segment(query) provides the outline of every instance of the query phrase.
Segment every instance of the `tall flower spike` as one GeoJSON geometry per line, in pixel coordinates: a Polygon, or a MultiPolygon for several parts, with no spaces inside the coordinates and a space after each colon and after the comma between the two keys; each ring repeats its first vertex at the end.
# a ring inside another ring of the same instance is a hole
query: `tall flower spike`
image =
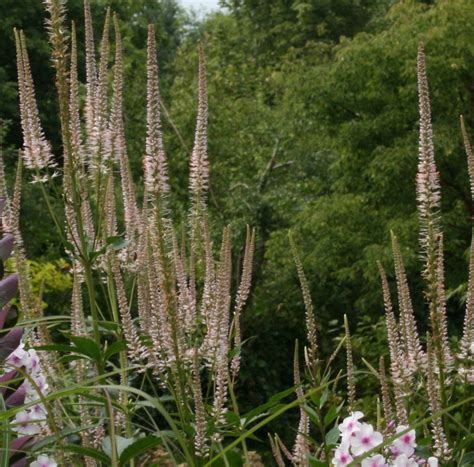
{"type": "Polygon", "coordinates": [[[15,30],[18,76],[21,123],[23,135],[23,157],[26,168],[38,170],[55,166],[49,142],[45,138],[39,117],[34,90],[34,87],[26,47],[26,43],[23,32],[15,30]]]}
{"type": "MultiPolygon", "coordinates": [[[[470,348],[474,340],[474,230],[473,228],[471,239],[468,286],[467,290],[466,307],[463,330],[463,334],[460,345],[460,358],[464,360],[467,359],[470,353],[470,348]]],[[[461,125],[465,149],[467,159],[471,190],[471,197],[474,206],[474,157],[472,149],[464,123],[462,116],[461,118],[461,125]]]]}
{"type": "Polygon", "coordinates": [[[77,67],[77,40],[75,24],[72,22],[71,33],[70,85],[69,107],[70,121],[70,139],[72,152],[71,156],[78,161],[82,161],[83,153],[80,116],[79,93],[79,87],[77,67]]]}
{"type": "Polygon", "coordinates": [[[198,354],[198,350],[196,347],[193,352],[193,362],[192,366],[193,378],[193,387],[192,385],[194,399],[195,417],[195,431],[196,429],[194,445],[197,457],[205,457],[208,451],[208,448],[206,442],[206,423],[200,376],[199,371],[198,354]]]}
{"type": "Polygon", "coordinates": [[[442,363],[442,368],[448,372],[452,369],[453,359],[449,346],[447,317],[445,285],[444,260],[443,235],[440,233],[438,243],[437,273],[438,287],[438,304],[437,323],[436,328],[439,334],[436,337],[439,341],[441,349],[440,355],[443,360],[442,363]]]}
{"type": "MultiPolygon", "coordinates": [[[[107,99],[108,77],[108,71],[109,51],[110,51],[109,40],[110,10],[107,9],[106,17],[104,23],[102,38],[101,42],[99,67],[96,87],[92,91],[94,96],[93,98],[94,106],[91,133],[88,139],[89,147],[89,163],[93,176],[97,177],[98,172],[103,168],[104,161],[101,159],[105,156],[101,153],[105,150],[102,147],[107,131],[107,99]]],[[[89,111],[86,104],[86,118],[89,111]]],[[[95,180],[97,190],[99,189],[97,180],[95,180]]]]}
{"type": "Polygon", "coordinates": [[[268,435],[272,452],[275,461],[278,466],[279,467],[285,467],[285,463],[283,457],[280,447],[276,439],[274,440],[270,434],[269,432],[268,435]]]}
{"type": "Polygon", "coordinates": [[[96,61],[94,39],[92,21],[89,0],[84,0],[85,35],[86,74],[86,89],[85,112],[85,121],[86,131],[88,139],[92,138],[95,116],[94,118],[96,103],[97,76],[96,61]]]}
{"type": "Polygon", "coordinates": [[[440,197],[440,186],[439,175],[436,167],[435,160],[431,119],[431,111],[429,99],[429,93],[425,62],[424,46],[421,43],[418,50],[417,66],[420,123],[419,132],[419,152],[417,182],[417,191],[418,207],[420,222],[420,240],[423,253],[428,261],[435,241],[441,229],[439,219],[440,197]]]}
{"type": "Polygon", "coordinates": [[[164,149],[161,125],[160,97],[156,48],[154,27],[150,24],[148,28],[147,53],[147,128],[146,145],[144,162],[145,182],[149,195],[153,198],[159,200],[162,214],[165,209],[165,199],[168,195],[169,189],[168,174],[166,156],[164,149]]]}
{"type": "Polygon", "coordinates": [[[303,269],[302,263],[298,254],[297,249],[292,235],[290,231],[289,236],[290,244],[299,279],[304,301],[305,309],[306,331],[307,338],[311,352],[311,360],[310,362],[313,368],[310,369],[313,374],[315,370],[318,352],[316,325],[314,317],[313,303],[312,302],[310,291],[307,279],[303,269]]]}
{"type": "Polygon", "coordinates": [[[204,52],[202,44],[199,44],[199,84],[198,107],[194,144],[190,161],[190,191],[192,199],[194,213],[199,216],[204,211],[209,180],[209,166],[207,150],[208,103],[206,77],[206,72],[204,52]]]}
{"type": "MultiPolygon", "coordinates": [[[[400,316],[402,336],[404,347],[404,351],[407,357],[408,362],[410,366],[423,367],[426,359],[421,345],[414,315],[413,307],[404,264],[403,259],[398,242],[397,237],[391,231],[392,249],[395,269],[400,316]]],[[[414,369],[409,368],[410,372],[414,369]]]]}
{"type": "Polygon", "coordinates": [[[303,467],[309,465],[307,458],[308,450],[309,422],[309,418],[304,408],[304,393],[301,382],[298,353],[298,341],[296,341],[294,356],[294,382],[296,389],[297,398],[301,400],[300,405],[300,419],[297,434],[293,448],[293,463],[303,467]]]}
{"type": "Polygon", "coordinates": [[[378,265],[382,283],[382,288],[386,319],[387,334],[390,357],[390,364],[391,374],[394,385],[394,393],[397,416],[400,424],[406,424],[407,420],[407,415],[403,400],[403,395],[401,387],[406,383],[402,369],[403,368],[401,358],[400,343],[396,320],[393,311],[388,283],[385,272],[380,262],[378,262],[378,265]]]}
{"type": "Polygon", "coordinates": [[[431,422],[434,445],[434,454],[441,459],[447,462],[450,458],[451,451],[447,442],[446,435],[444,430],[442,418],[440,415],[436,415],[441,409],[441,399],[439,378],[436,373],[437,371],[436,357],[433,346],[433,337],[428,334],[427,337],[428,357],[427,374],[427,388],[430,411],[432,418],[431,422]]]}
{"type": "Polygon", "coordinates": [[[391,401],[390,396],[390,392],[387,380],[386,375],[385,365],[383,356],[381,356],[379,360],[379,376],[381,389],[382,401],[385,422],[386,430],[388,431],[391,424],[394,420],[391,401]]]}
{"type": "Polygon", "coordinates": [[[122,325],[123,332],[128,348],[128,352],[129,358],[133,361],[140,361],[143,352],[136,329],[133,323],[126,295],[122,276],[118,260],[113,252],[110,256],[112,267],[112,271],[115,283],[117,294],[117,299],[122,325]]]}
{"type": "Polygon", "coordinates": [[[242,341],[240,320],[240,316],[248,298],[250,291],[252,275],[254,248],[255,250],[255,230],[250,231],[250,229],[247,225],[247,235],[243,263],[241,279],[238,291],[237,290],[236,302],[234,312],[234,349],[239,349],[231,362],[231,368],[234,381],[239,371],[240,365],[240,348],[242,341]]]}
{"type": "Polygon", "coordinates": [[[346,340],[347,376],[348,401],[349,405],[349,412],[353,412],[355,405],[355,398],[356,394],[355,387],[355,381],[353,361],[351,339],[349,325],[347,315],[344,315],[345,338],[346,340]]]}
{"type": "Polygon", "coordinates": [[[113,149],[119,161],[120,166],[121,182],[123,198],[125,223],[127,238],[132,239],[138,228],[139,222],[139,218],[138,209],[136,204],[135,189],[129,163],[126,146],[123,116],[123,96],[122,98],[123,78],[122,41],[117,17],[115,14],[113,19],[114,23],[116,47],[114,73],[112,114],[110,124],[110,130],[113,135],[113,149]]]}
{"type": "MultiPolygon", "coordinates": [[[[69,119],[68,102],[69,98],[68,67],[68,31],[65,25],[66,9],[66,0],[44,0],[45,8],[49,15],[46,21],[46,28],[48,32],[49,40],[51,47],[51,56],[54,67],[56,71],[56,84],[59,100],[59,111],[63,141],[65,144],[69,139],[69,119]]],[[[64,152],[67,153],[69,148],[66,143],[64,147],[64,152]]]]}

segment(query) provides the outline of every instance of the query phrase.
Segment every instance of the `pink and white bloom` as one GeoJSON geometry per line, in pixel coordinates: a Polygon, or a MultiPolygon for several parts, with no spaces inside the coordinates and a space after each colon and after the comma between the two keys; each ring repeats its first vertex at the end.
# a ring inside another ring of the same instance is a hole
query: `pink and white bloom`
{"type": "MultiPolygon", "coordinates": [[[[412,456],[414,452],[417,445],[416,440],[416,434],[415,430],[410,430],[394,441],[392,445],[395,449],[397,454],[404,454],[408,456],[408,457],[412,456]]],[[[408,429],[408,426],[401,425],[396,428],[396,433],[400,433],[408,429]]]]}
{"type": "Polygon", "coordinates": [[[382,455],[378,454],[362,460],[361,467],[387,467],[388,465],[385,459],[382,455]]]}
{"type": "MultiPolygon", "coordinates": [[[[42,374],[38,374],[34,375],[31,375],[33,380],[41,393],[45,394],[48,388],[48,385],[46,381],[46,377],[42,374]]],[[[37,390],[29,380],[25,380],[26,390],[29,395],[30,394],[37,393],[37,390]]]]}
{"type": "Polygon", "coordinates": [[[352,413],[349,417],[346,417],[343,421],[338,427],[341,434],[343,440],[347,440],[357,432],[360,430],[361,424],[358,420],[364,417],[364,413],[357,411],[352,413]]]}
{"type": "Polygon", "coordinates": [[[428,460],[428,466],[431,467],[438,467],[438,459],[435,457],[429,457],[428,460]]]}
{"type": "Polygon", "coordinates": [[[349,444],[346,442],[342,442],[339,447],[335,450],[334,454],[334,458],[332,460],[332,464],[338,467],[343,467],[347,465],[354,460],[349,451],[349,444]]]}
{"type": "Polygon", "coordinates": [[[37,353],[34,349],[30,349],[28,352],[29,358],[28,365],[27,363],[26,368],[30,373],[34,374],[37,373],[41,370],[39,357],[37,353]]]}
{"type": "Polygon", "coordinates": [[[36,461],[32,462],[29,467],[57,467],[57,463],[51,458],[45,455],[41,455],[37,457],[36,461]]]}
{"type": "Polygon", "coordinates": [[[29,409],[29,413],[32,419],[37,420],[45,420],[46,418],[46,411],[43,404],[36,404],[29,409]]]}
{"type": "Polygon", "coordinates": [[[353,454],[358,456],[370,450],[383,442],[383,437],[381,433],[374,431],[372,425],[366,423],[362,423],[360,428],[350,440],[351,445],[353,454]]]}
{"type": "Polygon", "coordinates": [[[26,367],[30,364],[30,358],[28,352],[24,350],[24,344],[22,343],[8,356],[6,360],[6,364],[15,368],[19,368],[26,367]]]}
{"type": "Polygon", "coordinates": [[[404,454],[401,454],[401,455],[397,457],[393,463],[393,467],[418,467],[418,463],[412,458],[410,458],[404,454]]]}
{"type": "Polygon", "coordinates": [[[27,411],[24,410],[17,413],[15,417],[14,424],[12,430],[17,432],[18,434],[25,435],[35,435],[40,433],[41,429],[39,424],[34,422],[35,421],[27,411]]]}

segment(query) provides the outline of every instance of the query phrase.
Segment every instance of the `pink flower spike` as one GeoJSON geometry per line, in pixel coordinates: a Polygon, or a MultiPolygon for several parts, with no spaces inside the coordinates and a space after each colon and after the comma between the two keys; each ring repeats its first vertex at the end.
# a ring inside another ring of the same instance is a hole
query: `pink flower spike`
{"type": "Polygon", "coordinates": [[[418,467],[418,465],[416,461],[412,458],[410,458],[404,454],[402,454],[396,458],[393,464],[394,467],[418,467]]]}
{"type": "MultiPolygon", "coordinates": [[[[393,446],[394,446],[398,454],[404,454],[408,456],[408,457],[412,456],[414,452],[417,445],[416,440],[416,434],[415,430],[411,430],[404,434],[393,442],[393,446]]],[[[396,428],[396,433],[400,433],[408,429],[408,426],[401,425],[396,428]]]]}
{"type": "Polygon", "coordinates": [[[360,430],[355,433],[355,437],[351,438],[352,453],[357,456],[358,456],[372,449],[383,442],[383,436],[378,432],[374,431],[372,425],[366,423],[362,423],[360,429],[360,430]]]}
{"type": "Polygon", "coordinates": [[[387,467],[388,465],[385,459],[382,455],[378,454],[370,457],[362,460],[361,467],[387,467]]]}
{"type": "Polygon", "coordinates": [[[332,460],[332,464],[338,467],[343,467],[347,465],[353,461],[353,457],[351,455],[349,451],[349,444],[345,442],[342,442],[339,447],[335,450],[334,454],[334,458],[332,460]]]}

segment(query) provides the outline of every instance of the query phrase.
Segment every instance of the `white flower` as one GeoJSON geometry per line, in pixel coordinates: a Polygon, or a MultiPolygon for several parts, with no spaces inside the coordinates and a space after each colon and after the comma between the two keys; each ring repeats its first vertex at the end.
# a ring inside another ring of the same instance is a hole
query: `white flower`
{"type": "Polygon", "coordinates": [[[19,434],[24,435],[34,435],[40,433],[41,429],[38,423],[35,423],[34,419],[31,416],[27,411],[21,411],[16,414],[12,430],[15,431],[19,434]]]}
{"type": "Polygon", "coordinates": [[[470,351],[471,355],[474,355],[474,340],[472,343],[471,341],[470,347],[470,351]]]}
{"type": "MultiPolygon", "coordinates": [[[[397,439],[393,442],[393,446],[395,447],[397,454],[404,454],[410,457],[414,452],[417,445],[416,440],[416,434],[415,430],[411,430],[404,434],[397,439]]],[[[401,425],[396,428],[396,433],[400,433],[406,430],[408,426],[401,425]]]]}
{"type": "Polygon", "coordinates": [[[435,457],[429,457],[428,460],[428,466],[431,467],[438,467],[438,459],[435,457]]]}
{"type": "Polygon", "coordinates": [[[29,467],[57,467],[57,463],[51,458],[45,455],[41,455],[37,457],[36,461],[32,462],[29,467]]]}
{"type": "Polygon", "coordinates": [[[334,456],[331,463],[337,467],[343,467],[349,464],[353,459],[349,451],[349,444],[343,441],[335,451],[334,456]]]}
{"type": "Polygon", "coordinates": [[[45,420],[46,418],[46,411],[43,404],[36,404],[29,409],[29,413],[31,417],[31,419],[36,420],[45,420]]]}
{"type": "Polygon", "coordinates": [[[360,428],[351,439],[352,453],[357,456],[366,452],[370,450],[383,442],[383,436],[378,432],[374,431],[372,425],[366,423],[362,423],[360,428]]]}
{"type": "Polygon", "coordinates": [[[418,463],[413,459],[408,457],[404,454],[402,454],[396,458],[393,464],[394,467],[418,467],[418,463]]]}
{"type": "Polygon", "coordinates": [[[382,455],[378,454],[362,460],[362,462],[361,467],[387,467],[388,463],[387,465],[385,458],[382,455]]]}
{"type": "Polygon", "coordinates": [[[29,359],[28,365],[26,365],[27,370],[32,374],[37,373],[41,370],[39,357],[37,353],[33,348],[28,351],[29,359]]]}
{"type": "Polygon", "coordinates": [[[17,368],[26,367],[30,364],[30,358],[28,352],[24,350],[24,344],[22,343],[7,357],[6,362],[7,365],[17,368]]]}
{"type": "MultiPolygon", "coordinates": [[[[46,394],[47,393],[48,385],[46,382],[46,377],[42,374],[33,374],[31,376],[39,390],[42,394],[46,394]]],[[[27,394],[30,395],[37,394],[37,390],[35,386],[28,380],[26,382],[25,380],[27,394]]]]}
{"type": "Polygon", "coordinates": [[[362,412],[356,411],[349,416],[344,419],[342,424],[338,426],[340,432],[343,440],[346,440],[358,431],[360,430],[361,423],[358,420],[364,416],[362,412]]]}

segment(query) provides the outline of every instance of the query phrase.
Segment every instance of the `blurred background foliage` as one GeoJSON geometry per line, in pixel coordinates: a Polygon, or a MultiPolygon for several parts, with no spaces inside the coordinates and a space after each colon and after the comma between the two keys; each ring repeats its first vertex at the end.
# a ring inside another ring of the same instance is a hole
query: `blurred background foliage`
{"type": "MultiPolygon", "coordinates": [[[[463,113],[468,128],[474,135],[474,11],[471,0],[222,0],[222,9],[198,20],[183,10],[175,0],[91,0],[97,43],[106,6],[110,5],[122,20],[125,54],[125,113],[129,152],[136,182],[140,185],[145,133],[145,47],[147,22],[153,22],[156,28],[164,110],[164,128],[176,209],[185,212],[189,152],[192,144],[196,111],[197,40],[205,45],[209,80],[211,187],[209,202],[216,232],[230,222],[235,236],[243,237],[245,224],[256,226],[258,237],[252,298],[244,317],[245,346],[240,390],[244,407],[252,407],[292,384],[292,356],[295,338],[304,339],[304,308],[286,234],[293,229],[312,289],[323,352],[329,354],[335,347],[345,312],[349,316],[355,336],[356,359],[363,355],[376,366],[376,356],[386,353],[384,327],[381,323],[382,303],[376,260],[381,260],[390,272],[390,229],[398,235],[403,250],[420,323],[426,322],[421,289],[415,187],[417,156],[417,100],[415,60],[418,43],[424,40],[431,93],[436,157],[441,174],[447,267],[448,313],[453,336],[460,331],[472,214],[466,165],[458,118],[463,113]]],[[[27,36],[40,111],[46,133],[60,158],[57,107],[43,19],[43,8],[39,0],[0,0],[0,115],[2,144],[9,176],[13,178],[20,138],[13,27],[23,28],[27,36]]],[[[35,261],[35,275],[48,275],[49,293],[60,294],[71,285],[67,273],[54,271],[62,255],[52,225],[46,225],[35,185],[26,184],[22,212],[22,225],[29,258],[35,261]]],[[[68,0],[69,16],[77,22],[79,38],[83,37],[82,0],[68,0]]],[[[68,304],[61,297],[48,302],[48,312],[67,313],[68,304]]],[[[243,252],[235,251],[236,262],[243,252]]]]}

